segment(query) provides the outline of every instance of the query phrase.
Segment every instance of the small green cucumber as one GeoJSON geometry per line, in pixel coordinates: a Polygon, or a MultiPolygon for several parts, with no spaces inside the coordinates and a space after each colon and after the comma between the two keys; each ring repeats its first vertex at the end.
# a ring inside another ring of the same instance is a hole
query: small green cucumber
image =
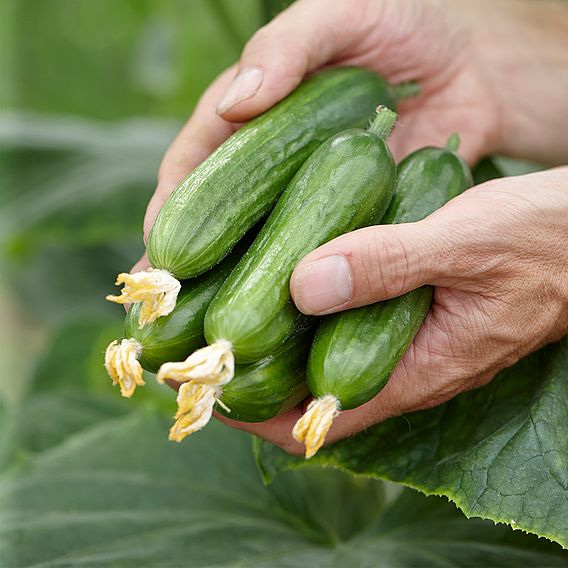
{"type": "Polygon", "coordinates": [[[210,377],[204,377],[205,380],[187,380],[184,376],[186,369],[186,363],[168,363],[163,365],[158,374],[159,381],[172,380],[180,382],[177,399],[178,407],[175,417],[175,421],[170,431],[170,440],[180,442],[187,436],[203,428],[210,421],[214,408],[221,414],[231,419],[248,422],[258,422],[272,418],[296,405],[307,396],[308,390],[305,380],[305,367],[313,334],[313,326],[308,326],[272,354],[255,363],[235,366],[233,380],[222,384],[209,382],[210,377]]]}
{"type": "Polygon", "coordinates": [[[270,354],[291,336],[302,317],[291,301],[289,283],[294,267],[306,254],[328,241],[342,234],[367,224],[379,211],[384,212],[392,197],[397,169],[384,139],[394,124],[396,114],[383,106],[369,130],[352,129],[333,136],[320,146],[304,164],[287,188],[257,237],[225,282],[207,310],[204,325],[206,338],[211,348],[218,349],[221,344],[233,355],[238,363],[254,362],[270,354]]]}
{"type": "Polygon", "coordinates": [[[257,422],[269,419],[295,406],[308,395],[305,372],[308,355],[313,335],[312,331],[305,333],[300,333],[288,341],[272,354],[255,363],[236,366],[234,378],[224,387],[220,400],[222,404],[217,409],[220,414],[232,419],[248,422],[257,422]]]}
{"type": "Polygon", "coordinates": [[[180,280],[194,277],[208,270],[226,256],[245,232],[270,211],[289,181],[304,161],[321,143],[332,135],[345,129],[365,125],[379,103],[395,108],[395,91],[384,79],[363,68],[336,68],[319,73],[302,84],[291,94],[272,108],[237,131],[189,175],[177,188],[163,206],[149,235],[148,254],[153,267],[166,270],[180,280]]]}
{"type": "MultiPolygon", "coordinates": [[[[337,411],[356,408],[374,397],[383,387],[417,333],[430,307],[433,290],[431,286],[425,286],[393,299],[325,317],[318,327],[310,353],[307,370],[308,387],[316,399],[294,429],[294,438],[306,444],[306,457],[312,457],[321,445],[337,411]]],[[[456,140],[452,138],[446,148],[423,148],[406,157],[399,166],[397,187],[393,198],[383,218],[383,223],[407,223],[421,220],[472,185],[471,172],[455,151],[456,140]]]]}

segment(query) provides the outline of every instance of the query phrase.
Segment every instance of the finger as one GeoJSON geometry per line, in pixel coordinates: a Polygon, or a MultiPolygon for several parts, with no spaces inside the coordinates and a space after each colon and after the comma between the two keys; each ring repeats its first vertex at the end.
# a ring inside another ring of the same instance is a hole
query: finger
{"type": "Polygon", "coordinates": [[[157,188],[148,205],[144,221],[144,239],[146,243],[151,228],[160,209],[173,190],[185,177],[238,128],[238,125],[227,122],[216,113],[216,106],[221,94],[226,88],[234,71],[232,66],[219,76],[203,94],[192,115],[177,136],[166,152],[159,169],[157,188]]]}
{"type": "Polygon", "coordinates": [[[235,121],[247,120],[269,108],[288,94],[298,85],[306,74],[342,56],[362,34],[362,29],[370,23],[363,18],[367,2],[362,2],[361,9],[355,12],[349,2],[329,2],[325,0],[304,0],[293,5],[255,33],[244,48],[235,77],[219,101],[218,113],[228,120],[235,121]]]}
{"type": "Polygon", "coordinates": [[[397,296],[428,283],[435,284],[451,270],[452,248],[447,245],[447,230],[442,223],[433,224],[426,220],[416,223],[368,227],[341,236],[320,247],[303,258],[294,271],[291,278],[291,294],[296,305],[304,314],[321,315],[369,304],[381,300],[397,296]]]}

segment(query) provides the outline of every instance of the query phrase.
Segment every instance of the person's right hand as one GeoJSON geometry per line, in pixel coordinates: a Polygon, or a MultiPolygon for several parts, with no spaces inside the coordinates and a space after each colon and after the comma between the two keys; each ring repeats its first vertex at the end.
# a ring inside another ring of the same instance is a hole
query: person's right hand
{"type": "MultiPolygon", "coordinates": [[[[168,150],[160,167],[156,191],[148,206],[144,227],[145,240],[161,206],[178,183],[244,122],[263,112],[290,93],[307,74],[325,67],[355,65],[369,68],[385,76],[394,84],[415,79],[421,86],[421,96],[400,103],[400,120],[389,143],[397,159],[424,145],[443,145],[451,133],[458,132],[462,140],[461,153],[470,164],[486,153],[501,150],[513,154],[537,157],[538,150],[546,153],[550,163],[559,160],[538,135],[528,132],[525,120],[539,124],[550,140],[554,140],[554,125],[539,115],[547,111],[547,105],[533,105],[529,111],[525,101],[543,97],[540,90],[547,89],[548,98],[562,97],[566,91],[561,80],[555,82],[552,70],[542,72],[533,52],[528,55],[523,51],[524,42],[537,32],[528,25],[534,9],[531,2],[485,2],[481,0],[300,0],[256,33],[245,46],[239,63],[222,73],[203,94],[192,116],[168,150]],[[518,59],[534,76],[514,93],[520,70],[512,66],[507,74],[503,72],[509,61],[518,59]]],[[[148,267],[147,258],[136,264],[135,270],[148,267]]],[[[543,14],[546,2],[539,2],[538,14],[543,14]]]]}

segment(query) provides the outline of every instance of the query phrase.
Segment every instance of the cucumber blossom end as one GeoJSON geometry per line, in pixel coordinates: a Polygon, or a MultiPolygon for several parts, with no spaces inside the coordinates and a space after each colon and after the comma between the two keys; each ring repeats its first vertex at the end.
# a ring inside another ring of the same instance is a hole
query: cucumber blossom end
{"type": "Polygon", "coordinates": [[[189,435],[203,428],[210,421],[215,403],[221,404],[222,386],[227,384],[233,379],[235,364],[231,344],[225,341],[217,341],[211,345],[198,350],[189,356],[185,361],[166,363],[161,366],[157,374],[157,379],[161,384],[166,380],[171,380],[182,383],[178,390],[177,403],[178,407],[174,418],[175,422],[170,431],[169,440],[180,442],[189,435]]]}
{"type": "Polygon", "coordinates": [[[130,398],[134,394],[136,387],[146,385],[142,377],[143,370],[138,358],[142,355],[142,347],[140,343],[134,339],[124,339],[120,341],[115,340],[106,348],[104,365],[115,385],[119,385],[122,397],[130,398]]]}
{"type": "Polygon", "coordinates": [[[193,381],[214,385],[224,385],[231,381],[234,375],[235,363],[231,343],[221,340],[197,350],[182,362],[169,362],[162,365],[157,374],[158,383],[162,383],[166,380],[173,380],[182,383],[193,381]]]}
{"type": "Polygon", "coordinates": [[[107,300],[118,304],[141,303],[139,319],[139,329],[161,317],[170,314],[175,307],[178,294],[181,288],[181,283],[166,270],[150,268],[145,271],[141,271],[133,274],[121,273],[117,276],[116,285],[124,285],[120,296],[106,295],[107,300]]]}
{"type": "Polygon", "coordinates": [[[208,424],[212,416],[213,410],[215,403],[222,403],[219,399],[221,395],[221,387],[209,384],[191,381],[182,384],[178,390],[177,401],[178,408],[174,418],[175,421],[169,432],[169,441],[181,442],[187,436],[200,430],[208,424]]]}
{"type": "Polygon", "coordinates": [[[314,456],[322,446],[331,427],[334,419],[337,415],[340,407],[338,399],[332,395],[326,395],[321,398],[313,400],[308,406],[305,413],[296,423],[293,429],[292,434],[296,441],[305,445],[305,458],[308,459],[314,456]]]}

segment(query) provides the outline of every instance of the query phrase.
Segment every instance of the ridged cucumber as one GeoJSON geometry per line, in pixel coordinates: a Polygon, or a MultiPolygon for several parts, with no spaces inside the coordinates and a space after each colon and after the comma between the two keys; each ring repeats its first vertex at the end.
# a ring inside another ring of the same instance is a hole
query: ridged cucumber
{"type": "Polygon", "coordinates": [[[352,129],[331,137],[312,154],[293,179],[253,243],[224,283],[207,310],[204,325],[208,347],[198,350],[193,356],[194,369],[188,369],[187,380],[202,377],[206,368],[211,381],[229,380],[235,358],[238,363],[254,362],[270,354],[289,338],[303,318],[290,300],[289,281],[295,265],[309,252],[337,236],[367,224],[373,217],[387,208],[394,189],[396,169],[392,156],[384,140],[394,123],[397,114],[382,106],[369,130],[352,129]],[[215,373],[224,378],[215,380],[215,373]]]}
{"type": "MultiPolygon", "coordinates": [[[[306,458],[314,455],[321,446],[338,410],[353,409],[371,399],[382,389],[419,329],[430,307],[433,289],[428,285],[393,299],[326,317],[321,321],[311,348],[307,370],[307,378],[311,393],[316,398],[294,428],[293,434],[296,440],[306,444],[306,458]]],[[[397,187],[390,205],[383,219],[383,223],[403,223],[419,221],[471,186],[472,180],[468,167],[456,153],[457,140],[453,137],[446,148],[423,148],[406,157],[399,166],[397,187]]]]}
{"type": "MultiPolygon", "coordinates": [[[[269,356],[249,365],[239,365],[235,367],[233,379],[227,384],[223,385],[197,381],[182,382],[178,392],[178,410],[175,417],[175,422],[170,431],[170,439],[179,442],[192,433],[201,429],[209,422],[214,408],[223,415],[235,420],[250,422],[257,422],[269,419],[293,407],[307,396],[308,390],[305,380],[305,368],[313,331],[307,329],[290,340],[269,356]]],[[[184,363],[174,363],[163,365],[158,374],[159,380],[184,380],[184,363]]]]}
{"type": "Polygon", "coordinates": [[[345,67],[326,70],[310,78],[278,104],[240,129],[228,139],[187,177],[174,191],[162,208],[149,235],[148,255],[154,270],[145,280],[140,272],[136,278],[126,274],[118,275],[117,284],[126,284],[121,296],[108,296],[109,300],[121,303],[145,302],[147,307],[142,313],[141,324],[150,323],[173,308],[178,288],[174,279],[192,278],[208,270],[222,259],[253,224],[269,212],[292,177],[310,154],[328,137],[347,128],[365,126],[379,103],[394,108],[396,100],[395,91],[385,80],[369,70],[345,67]],[[159,302],[154,299],[161,294],[159,302]]]}

